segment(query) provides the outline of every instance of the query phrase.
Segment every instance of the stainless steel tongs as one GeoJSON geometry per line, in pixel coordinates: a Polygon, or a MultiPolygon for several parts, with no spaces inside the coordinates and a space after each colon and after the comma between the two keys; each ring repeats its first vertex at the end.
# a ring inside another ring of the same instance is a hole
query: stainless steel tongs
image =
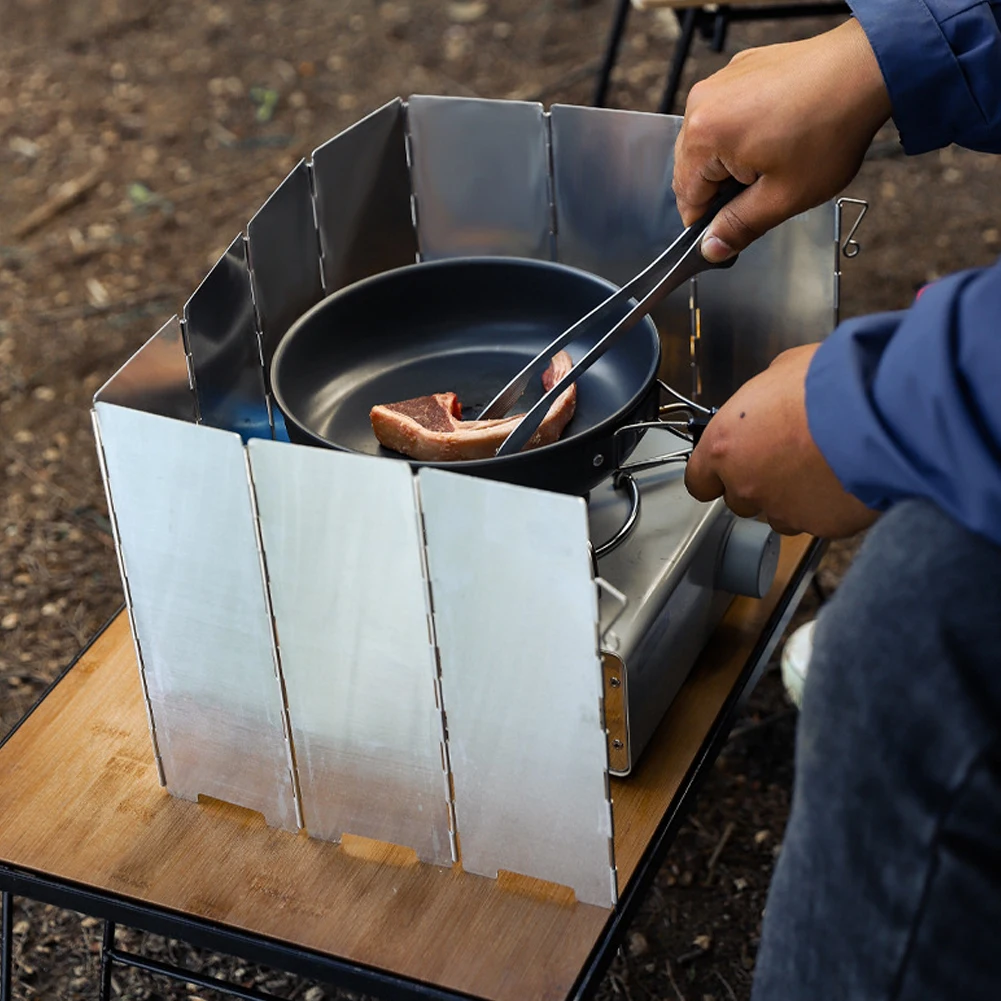
{"type": "Polygon", "coordinates": [[[608,323],[613,312],[633,298],[638,300],[636,305],[604,334],[583,357],[532,406],[503,442],[496,453],[498,457],[519,452],[535,433],[556,397],[585,372],[624,334],[644,318],[657,303],[697,274],[710,269],[730,267],[737,258],[718,264],[709,263],[701,254],[700,243],[703,233],[719,210],[745,187],[736,180],[724,182],[706,214],[682,232],[669,248],[629,282],[562,333],[530,361],[497,395],[476,418],[482,420],[504,417],[534,377],[541,377],[554,355],[568,344],[608,323]]]}

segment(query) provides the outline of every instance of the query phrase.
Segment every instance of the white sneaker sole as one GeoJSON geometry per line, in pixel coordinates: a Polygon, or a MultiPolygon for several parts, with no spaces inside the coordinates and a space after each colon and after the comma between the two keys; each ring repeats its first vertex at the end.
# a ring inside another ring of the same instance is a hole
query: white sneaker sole
{"type": "Polygon", "coordinates": [[[797,708],[801,708],[803,691],[813,647],[813,638],[816,621],[810,621],[797,629],[788,639],[783,649],[781,657],[781,671],[783,683],[789,698],[797,708]]]}

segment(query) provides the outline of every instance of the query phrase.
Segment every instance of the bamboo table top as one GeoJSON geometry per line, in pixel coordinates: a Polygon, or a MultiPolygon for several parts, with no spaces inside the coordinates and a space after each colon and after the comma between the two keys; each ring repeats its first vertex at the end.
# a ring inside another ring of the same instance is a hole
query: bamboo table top
{"type": "MultiPolygon", "coordinates": [[[[158,785],[127,616],[122,612],[0,749],[0,863],[468,994],[497,1001],[566,998],[614,912],[575,902],[572,894],[521,877],[503,882],[416,862],[411,854],[352,837],[337,845],[266,827],[260,815],[211,800],[195,803],[174,799],[158,785]]],[[[785,539],[773,590],[762,601],[736,598],[631,778],[612,781],[616,860],[622,894],[739,677],[758,638],[808,550],[809,538],[785,539]]]]}

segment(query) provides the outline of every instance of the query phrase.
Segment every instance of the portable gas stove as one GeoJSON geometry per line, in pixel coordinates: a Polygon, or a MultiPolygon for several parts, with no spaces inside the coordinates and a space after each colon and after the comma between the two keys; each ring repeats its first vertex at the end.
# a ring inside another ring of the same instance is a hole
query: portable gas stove
{"type": "MultiPolygon", "coordinates": [[[[634,518],[634,527],[619,545],[596,558],[600,576],[624,596],[624,603],[603,597],[601,615],[604,696],[610,772],[624,777],[631,770],[736,593],[760,599],[770,588],[778,561],[779,539],[763,522],[736,518],[719,500],[709,505],[695,501],[683,486],[683,464],[673,463],[631,474],[632,483],[616,485],[610,477],[590,497],[588,512],[593,541],[611,538],[634,518]]],[[[631,458],[638,463],[659,455],[657,436],[649,433],[631,458]]]]}

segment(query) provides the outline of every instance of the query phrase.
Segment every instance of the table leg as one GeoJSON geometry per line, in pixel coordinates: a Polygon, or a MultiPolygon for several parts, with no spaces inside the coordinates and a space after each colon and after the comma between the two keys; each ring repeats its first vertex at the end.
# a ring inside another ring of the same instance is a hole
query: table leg
{"type": "Polygon", "coordinates": [[[112,953],[114,949],[116,925],[112,920],[106,920],[104,924],[101,953],[100,982],[99,1001],[110,1001],[111,995],[111,980],[113,965],[112,953]]]}
{"type": "Polygon", "coordinates": [[[618,52],[625,29],[632,0],[618,0],[618,6],[615,12],[611,29],[609,34],[602,66],[599,72],[599,77],[592,103],[593,107],[603,107],[606,101],[611,75],[618,57],[618,52]]]}
{"type": "Polygon", "coordinates": [[[12,1001],[11,987],[13,952],[13,895],[5,890],[0,893],[0,1001],[12,1001]]]}
{"type": "Polygon", "coordinates": [[[673,110],[680,85],[682,73],[690,51],[699,14],[699,8],[690,8],[685,11],[682,22],[682,30],[673,54],[667,82],[659,109],[660,114],[671,114],[673,110]]]}

